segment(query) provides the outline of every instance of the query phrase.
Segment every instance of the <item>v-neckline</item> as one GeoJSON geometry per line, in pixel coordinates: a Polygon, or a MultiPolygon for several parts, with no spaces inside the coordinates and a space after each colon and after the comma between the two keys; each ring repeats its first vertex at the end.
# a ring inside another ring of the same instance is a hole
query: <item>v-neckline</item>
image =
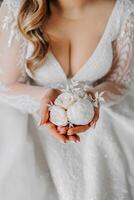
{"type": "Polygon", "coordinates": [[[111,25],[111,19],[112,21],[115,12],[117,8],[117,6],[120,0],[116,0],[116,1],[112,9],[111,14],[110,14],[106,24],[102,35],[95,49],[91,55],[80,68],[72,77],[68,77],[65,72],[62,65],[61,65],[59,61],[51,50],[47,53],[51,56],[51,58],[55,63],[56,67],[58,67],[58,68],[66,80],[72,80],[76,79],[81,72],[88,66],[89,66],[90,63],[92,59],[93,59],[101,45],[102,41],[103,41],[108,30],[110,23],[111,25]]]}

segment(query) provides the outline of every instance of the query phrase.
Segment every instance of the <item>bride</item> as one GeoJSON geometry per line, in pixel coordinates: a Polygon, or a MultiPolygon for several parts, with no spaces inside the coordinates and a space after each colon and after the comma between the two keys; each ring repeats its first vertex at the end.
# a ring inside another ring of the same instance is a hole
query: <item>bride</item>
{"type": "Polygon", "coordinates": [[[134,161],[134,102],[133,90],[134,44],[134,4],[129,0],[113,0],[109,1],[103,0],[77,0],[73,1],[69,0],[4,0],[0,9],[0,164],[0,200],[7,200],[82,200],[134,200],[134,173],[133,169],[134,161]],[[104,100],[95,111],[93,121],[87,125],[83,125],[71,127],[64,126],[57,126],[50,122],[48,103],[53,102],[60,93],[62,88],[66,87],[69,84],[75,84],[76,81],[81,87],[89,86],[90,90],[89,93],[94,97],[96,92],[102,93],[104,100]]]}

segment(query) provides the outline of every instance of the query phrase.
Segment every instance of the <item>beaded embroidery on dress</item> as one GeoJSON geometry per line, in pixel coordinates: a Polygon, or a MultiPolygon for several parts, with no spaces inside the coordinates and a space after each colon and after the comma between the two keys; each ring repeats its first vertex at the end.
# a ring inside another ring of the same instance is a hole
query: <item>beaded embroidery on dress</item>
{"type": "Polygon", "coordinates": [[[32,46],[21,34],[17,26],[17,17],[20,6],[20,0],[4,0],[0,9],[0,111],[0,199],[5,200],[45,200],[114,200],[134,200],[134,173],[133,169],[134,161],[134,148],[133,144],[134,138],[134,107],[133,103],[134,97],[132,90],[134,90],[133,72],[134,68],[134,4],[129,0],[117,0],[102,37],[95,51],[78,73],[70,79],[67,78],[60,65],[52,53],[49,53],[45,63],[32,74],[26,65],[26,60],[32,52],[32,46]],[[106,83],[109,81],[123,85],[120,94],[114,95],[109,91],[109,102],[101,105],[100,117],[95,129],[90,129],[81,135],[81,143],[78,144],[68,143],[64,145],[51,136],[45,127],[39,127],[38,124],[40,117],[40,101],[33,97],[37,96],[34,91],[22,89],[27,85],[41,86],[43,88],[57,88],[64,89],[67,83],[72,84],[78,83],[80,87],[84,87],[88,89],[100,83],[106,83]],[[17,87],[11,85],[15,83],[17,87]]]}

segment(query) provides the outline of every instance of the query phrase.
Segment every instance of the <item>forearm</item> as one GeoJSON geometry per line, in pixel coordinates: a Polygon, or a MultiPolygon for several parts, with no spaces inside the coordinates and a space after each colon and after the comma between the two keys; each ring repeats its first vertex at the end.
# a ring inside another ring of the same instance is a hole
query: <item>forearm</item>
{"type": "Polygon", "coordinates": [[[108,104],[113,104],[120,100],[123,97],[126,90],[126,88],[122,85],[115,82],[107,81],[105,81],[94,87],[93,87],[92,91],[93,93],[100,92],[98,93],[104,92],[102,97],[103,97],[105,103],[108,104]]]}
{"type": "Polygon", "coordinates": [[[46,90],[44,87],[39,86],[35,86],[19,83],[15,83],[13,84],[3,85],[2,89],[0,91],[0,101],[9,105],[17,109],[18,109],[23,112],[26,113],[26,112],[31,113],[38,111],[39,111],[40,107],[41,100],[45,94],[46,90]]]}
{"type": "Polygon", "coordinates": [[[8,94],[13,95],[27,95],[34,99],[38,101],[42,101],[41,100],[45,94],[46,90],[44,87],[40,86],[36,86],[30,85],[19,83],[14,83],[16,84],[12,84],[9,88],[8,86],[9,89],[8,94]]]}

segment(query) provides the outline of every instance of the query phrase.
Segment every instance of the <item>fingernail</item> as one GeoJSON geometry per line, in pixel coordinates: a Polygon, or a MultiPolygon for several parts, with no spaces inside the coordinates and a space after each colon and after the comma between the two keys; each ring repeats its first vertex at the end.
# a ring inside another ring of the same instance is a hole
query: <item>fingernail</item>
{"type": "Polygon", "coordinates": [[[81,140],[76,140],[76,143],[79,143],[80,141],[81,140]]]}

